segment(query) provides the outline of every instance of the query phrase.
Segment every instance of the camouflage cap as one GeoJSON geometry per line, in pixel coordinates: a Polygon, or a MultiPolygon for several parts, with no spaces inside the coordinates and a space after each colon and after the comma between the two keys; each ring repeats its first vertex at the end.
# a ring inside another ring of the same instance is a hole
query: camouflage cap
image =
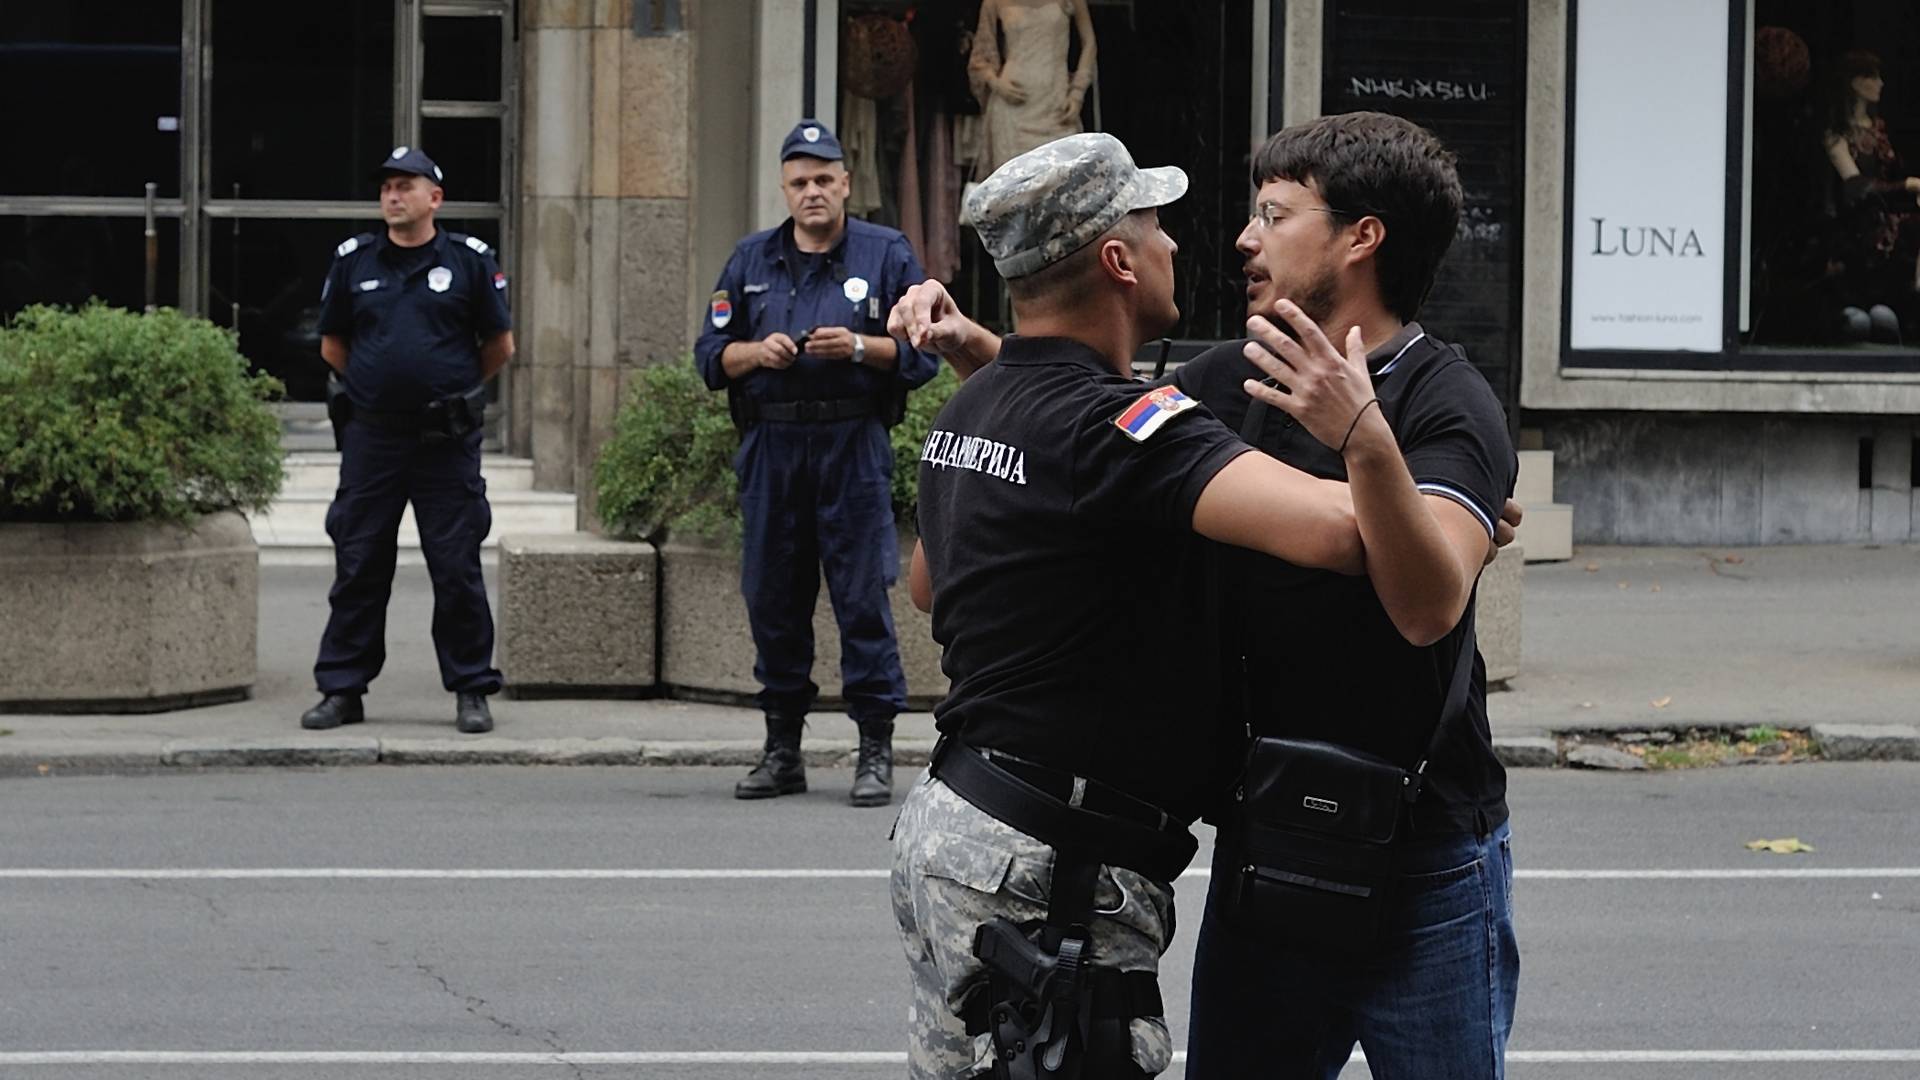
{"type": "Polygon", "coordinates": [[[1137,168],[1123,143],[1108,133],[1082,133],[1058,139],[1008,160],[967,196],[961,220],[975,228],[1002,276],[1010,279],[1028,275],[1057,262],[1097,239],[1132,211],[1167,205],[1186,193],[1189,179],[1179,167],[1137,168]]]}

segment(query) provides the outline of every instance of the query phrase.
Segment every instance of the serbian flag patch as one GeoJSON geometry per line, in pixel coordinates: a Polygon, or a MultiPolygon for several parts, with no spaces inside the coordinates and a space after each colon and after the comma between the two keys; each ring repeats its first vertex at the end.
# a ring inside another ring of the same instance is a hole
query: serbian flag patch
{"type": "Polygon", "coordinates": [[[1138,442],[1147,440],[1172,418],[1197,406],[1198,402],[1173,387],[1162,385],[1139,398],[1115,418],[1113,423],[1130,438],[1138,442]]]}

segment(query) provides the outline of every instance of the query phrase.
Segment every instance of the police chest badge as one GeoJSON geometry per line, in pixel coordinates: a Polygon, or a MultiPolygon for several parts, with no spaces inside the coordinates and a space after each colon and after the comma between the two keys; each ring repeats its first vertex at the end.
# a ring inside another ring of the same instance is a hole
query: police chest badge
{"type": "Polygon", "coordinates": [[[1173,418],[1197,406],[1198,402],[1173,387],[1163,386],[1156,388],[1139,398],[1114,418],[1113,423],[1127,436],[1137,442],[1144,442],[1173,418]]]}
{"type": "Polygon", "coordinates": [[[724,329],[731,321],[733,310],[727,290],[719,290],[712,294],[710,305],[710,321],[715,329],[724,329]]]}
{"type": "Polygon", "coordinates": [[[448,290],[452,282],[453,276],[451,270],[443,266],[437,266],[427,271],[427,286],[434,292],[444,292],[448,290]]]}
{"type": "Polygon", "coordinates": [[[855,276],[847,279],[843,285],[843,292],[847,300],[854,304],[859,304],[868,297],[870,287],[868,281],[861,277],[855,276]]]}

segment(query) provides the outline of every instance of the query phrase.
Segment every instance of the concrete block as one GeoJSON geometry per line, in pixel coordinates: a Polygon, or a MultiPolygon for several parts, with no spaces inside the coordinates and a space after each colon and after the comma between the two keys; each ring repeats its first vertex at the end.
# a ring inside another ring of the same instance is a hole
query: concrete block
{"type": "Polygon", "coordinates": [[[1920,728],[1905,724],[1818,724],[1812,729],[1814,738],[1826,759],[1841,761],[1886,760],[1920,761],[1920,728]]]}
{"type": "Polygon", "coordinates": [[[1572,506],[1568,504],[1546,504],[1537,506],[1526,506],[1522,524],[1516,531],[1515,546],[1524,548],[1526,561],[1563,561],[1571,558],[1574,531],[1572,506]]]}
{"type": "MultiPolygon", "coordinates": [[[[668,543],[660,547],[662,596],[661,615],[662,654],[660,680],[678,696],[729,701],[749,699],[761,689],[753,676],[755,653],[739,588],[739,554],[733,549],[668,543]]],[[[908,593],[906,560],[903,556],[898,582],[890,594],[898,644],[912,707],[926,707],[944,698],[950,685],[939,665],[942,650],[931,638],[930,617],[913,608],[908,593]]],[[[822,688],[822,705],[840,705],[840,637],[823,587],[814,618],[815,660],[812,680],[822,688]]]]}
{"type": "Polygon", "coordinates": [[[659,579],[657,554],[651,544],[610,540],[581,532],[504,536],[500,544],[498,638],[499,661],[510,692],[577,693],[587,695],[638,694],[656,684],[656,608],[659,579]]]}
{"type": "Polygon", "coordinates": [[[1522,450],[1518,452],[1519,465],[1514,498],[1526,507],[1548,504],[1554,502],[1554,456],[1551,450],[1522,450]]]}
{"type": "Polygon", "coordinates": [[[1485,664],[1487,682],[1492,683],[1508,681],[1520,674],[1521,660],[1524,563],[1528,557],[1524,547],[1517,541],[1501,551],[1493,563],[1482,570],[1476,593],[1475,635],[1485,664]]]}
{"type": "Polygon", "coordinates": [[[206,515],[186,528],[151,523],[0,524],[0,648],[0,710],[35,712],[148,712],[245,698],[256,678],[259,554],[246,518],[235,511],[206,515]]]}
{"type": "Polygon", "coordinates": [[[1497,759],[1507,768],[1550,768],[1559,764],[1557,741],[1550,737],[1502,737],[1496,736],[1493,741],[1493,748],[1497,759]]]}

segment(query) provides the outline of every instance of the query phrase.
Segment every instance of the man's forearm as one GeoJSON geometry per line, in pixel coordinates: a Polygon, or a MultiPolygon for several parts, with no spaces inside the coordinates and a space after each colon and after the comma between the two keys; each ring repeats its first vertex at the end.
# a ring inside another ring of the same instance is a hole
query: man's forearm
{"type": "Polygon", "coordinates": [[[970,319],[966,319],[964,333],[956,346],[947,351],[945,358],[962,380],[992,361],[998,354],[1002,345],[1001,338],[970,319]]]}
{"type": "Polygon", "coordinates": [[[865,343],[863,364],[876,370],[891,371],[897,369],[899,357],[899,347],[897,342],[889,336],[859,335],[865,343]]]}
{"type": "Polygon", "coordinates": [[[492,378],[509,363],[515,351],[515,347],[511,331],[507,331],[494,336],[483,342],[480,350],[481,360],[481,376],[482,382],[492,378]]]}
{"type": "Polygon", "coordinates": [[[335,371],[342,375],[346,374],[349,352],[345,339],[335,335],[322,335],[320,345],[320,352],[324,361],[335,371]]]}
{"type": "Polygon", "coordinates": [[[1473,585],[1474,575],[1463,567],[1457,547],[1435,515],[1428,498],[1416,488],[1391,429],[1375,412],[1365,430],[1357,430],[1345,459],[1356,520],[1366,553],[1367,575],[1393,623],[1410,642],[1424,646],[1442,638],[1458,623],[1473,585]]]}
{"type": "Polygon", "coordinates": [[[723,349],[720,355],[721,366],[728,380],[738,379],[758,367],[758,352],[761,347],[757,342],[742,342],[730,342],[723,349]]]}

